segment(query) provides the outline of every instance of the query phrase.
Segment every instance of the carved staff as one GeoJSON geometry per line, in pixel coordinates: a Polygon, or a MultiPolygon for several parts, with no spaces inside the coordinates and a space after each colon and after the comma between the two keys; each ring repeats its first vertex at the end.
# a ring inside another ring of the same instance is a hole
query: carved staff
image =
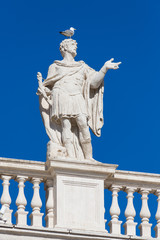
{"type": "MultiPolygon", "coordinates": [[[[42,96],[43,94],[44,99],[48,102],[49,105],[51,105],[51,102],[50,102],[48,97],[44,89],[44,87],[42,81],[42,75],[39,71],[37,74],[37,77],[39,86],[38,91],[42,96]]],[[[37,95],[39,95],[38,92],[37,95]]]]}

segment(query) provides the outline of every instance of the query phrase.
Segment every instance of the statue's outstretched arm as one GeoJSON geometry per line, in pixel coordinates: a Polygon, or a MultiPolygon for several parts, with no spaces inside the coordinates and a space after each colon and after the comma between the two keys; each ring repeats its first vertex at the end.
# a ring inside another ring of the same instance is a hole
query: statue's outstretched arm
{"type": "Polygon", "coordinates": [[[121,62],[116,63],[112,62],[114,59],[115,58],[111,58],[109,61],[105,62],[105,63],[102,68],[101,68],[99,72],[96,73],[91,81],[91,88],[95,88],[95,89],[99,87],[103,80],[105,76],[105,75],[109,69],[114,69],[114,70],[119,68],[119,64],[120,66],[121,62]]]}

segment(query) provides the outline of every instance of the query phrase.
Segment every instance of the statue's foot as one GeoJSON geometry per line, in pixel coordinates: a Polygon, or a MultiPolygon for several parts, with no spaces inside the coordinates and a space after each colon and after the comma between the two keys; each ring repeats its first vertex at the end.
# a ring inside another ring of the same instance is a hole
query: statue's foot
{"type": "Polygon", "coordinates": [[[66,149],[62,146],[58,144],[53,142],[50,140],[47,145],[47,159],[50,160],[51,160],[56,157],[66,157],[66,149]]]}

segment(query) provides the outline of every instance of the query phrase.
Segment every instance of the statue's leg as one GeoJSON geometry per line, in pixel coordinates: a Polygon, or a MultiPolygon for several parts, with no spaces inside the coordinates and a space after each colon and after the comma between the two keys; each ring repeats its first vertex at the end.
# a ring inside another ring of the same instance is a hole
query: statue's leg
{"type": "Polygon", "coordinates": [[[63,144],[67,151],[69,157],[73,157],[71,158],[75,157],[74,149],[72,139],[71,127],[71,123],[69,119],[67,118],[63,118],[61,119],[62,127],[62,140],[63,144]]]}
{"type": "Polygon", "coordinates": [[[83,114],[81,115],[79,115],[76,119],[77,124],[79,129],[80,134],[79,135],[82,148],[85,158],[86,159],[92,159],[92,151],[91,138],[88,124],[87,123],[87,119],[85,115],[83,114]]]}

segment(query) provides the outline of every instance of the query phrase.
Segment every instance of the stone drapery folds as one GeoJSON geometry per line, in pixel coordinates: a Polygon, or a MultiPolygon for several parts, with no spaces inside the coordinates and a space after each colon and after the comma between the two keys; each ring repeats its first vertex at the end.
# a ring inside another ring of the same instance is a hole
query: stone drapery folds
{"type": "Polygon", "coordinates": [[[70,119],[72,127],[71,128],[72,141],[75,157],[80,159],[84,159],[85,157],[81,146],[79,130],[75,120],[78,114],[83,113],[81,114],[86,115],[87,124],[96,136],[101,136],[101,129],[103,125],[103,93],[104,89],[103,85],[103,81],[97,89],[92,88],[92,80],[97,72],[82,61],[72,63],[72,64],[65,63],[62,61],[56,61],[49,67],[47,79],[43,81],[43,88],[50,102],[50,105],[48,102],[40,92],[40,90],[38,90],[41,114],[46,131],[51,141],[48,144],[48,158],[52,158],[58,156],[62,156],[67,157],[67,152],[64,146],[62,138],[62,126],[61,119],[65,117],[70,119]]]}

